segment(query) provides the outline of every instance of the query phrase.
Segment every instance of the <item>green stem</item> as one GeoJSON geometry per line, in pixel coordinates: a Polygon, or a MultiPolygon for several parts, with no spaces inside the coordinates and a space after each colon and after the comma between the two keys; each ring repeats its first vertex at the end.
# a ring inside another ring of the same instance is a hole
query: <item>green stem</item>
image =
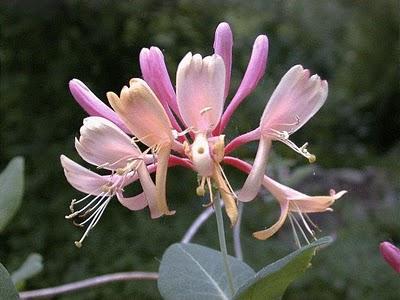
{"type": "Polygon", "coordinates": [[[231,296],[233,296],[235,291],[234,288],[233,281],[233,277],[229,266],[227,248],[226,244],[224,227],[221,206],[219,197],[216,197],[215,202],[214,200],[214,205],[216,216],[218,232],[219,242],[222,255],[224,264],[224,268],[227,276],[228,281],[228,285],[231,293],[231,296]]]}

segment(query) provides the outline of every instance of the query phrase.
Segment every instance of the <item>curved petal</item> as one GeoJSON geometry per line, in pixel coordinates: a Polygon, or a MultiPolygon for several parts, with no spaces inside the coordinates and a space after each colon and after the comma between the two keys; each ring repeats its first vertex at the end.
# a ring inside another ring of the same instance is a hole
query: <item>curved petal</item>
{"type": "Polygon", "coordinates": [[[154,147],[157,145],[167,142],[172,142],[174,138],[172,135],[171,124],[162,106],[159,101],[145,81],[135,78],[130,81],[130,87],[125,87],[122,89],[120,99],[115,93],[109,92],[106,94],[111,105],[125,123],[132,133],[145,144],[150,147],[154,147]]]}
{"type": "Polygon", "coordinates": [[[174,115],[171,113],[171,108],[177,116],[181,119],[181,117],[177,106],[175,93],[164,61],[164,57],[160,49],[156,47],[151,47],[150,49],[144,48],[141,50],[139,58],[143,78],[154,92],[157,97],[164,108],[173,126],[178,132],[182,131],[174,115]]]}
{"type": "Polygon", "coordinates": [[[84,83],[77,79],[72,79],[69,83],[69,88],[71,93],[80,106],[90,115],[103,117],[111,121],[124,131],[129,133],[129,131],[125,125],[115,112],[105,104],[97,97],[90,90],[84,83]]]}
{"type": "Polygon", "coordinates": [[[127,208],[133,211],[141,210],[145,208],[147,206],[147,202],[146,197],[144,192],[132,197],[124,197],[122,193],[117,193],[117,197],[120,203],[127,208]]]}
{"type": "Polygon", "coordinates": [[[231,74],[232,58],[233,37],[232,32],[228,23],[223,22],[218,25],[215,32],[215,36],[213,48],[214,48],[214,53],[218,55],[223,59],[225,67],[225,87],[224,98],[226,98],[229,92],[231,74]]]}
{"type": "Polygon", "coordinates": [[[300,65],[296,65],[289,70],[283,77],[273,93],[262,115],[260,125],[263,134],[268,134],[268,130],[271,129],[281,132],[285,131],[290,134],[296,131],[300,128],[319,110],[326,100],[328,92],[328,84],[317,75],[310,76],[309,70],[305,69],[300,65]]]}
{"type": "Polygon", "coordinates": [[[248,66],[244,76],[240,85],[235,95],[222,116],[220,128],[219,132],[223,132],[233,113],[240,104],[256,87],[258,83],[264,75],[266,67],[268,52],[268,39],[266,35],[261,35],[256,38],[254,43],[252,52],[248,66]]]}
{"type": "Polygon", "coordinates": [[[341,191],[331,196],[309,196],[305,195],[305,197],[299,198],[293,197],[289,198],[290,204],[290,210],[294,212],[309,213],[323,212],[331,210],[330,206],[334,204],[335,200],[340,198],[348,191],[341,191]]]}
{"type": "Polygon", "coordinates": [[[271,140],[261,137],[259,144],[258,150],[255,158],[253,166],[242,188],[238,194],[238,199],[243,202],[247,202],[253,200],[257,195],[260,189],[265,173],[269,151],[271,147],[271,140]]]}
{"type": "Polygon", "coordinates": [[[283,225],[287,217],[289,209],[289,201],[282,201],[284,202],[280,202],[280,207],[281,211],[280,216],[277,222],[273,225],[267,229],[255,232],[253,234],[254,237],[260,240],[265,240],[267,239],[277,232],[283,225]]]}
{"type": "Polygon", "coordinates": [[[83,167],[70,159],[64,155],[60,155],[60,159],[62,166],[64,169],[64,173],[67,180],[75,189],[84,193],[94,195],[98,195],[103,192],[102,189],[103,185],[110,183],[110,176],[101,176],[83,167]]]}
{"type": "MultiPolygon", "coordinates": [[[[217,164],[215,162],[214,167],[213,179],[218,188],[218,190],[220,193],[225,206],[225,210],[230,220],[232,227],[236,224],[238,217],[238,210],[236,202],[226,182],[223,177],[219,168],[217,164]]],[[[219,199],[215,200],[219,202],[219,199]]]]}
{"type": "Polygon", "coordinates": [[[179,64],[177,72],[177,103],[182,117],[186,125],[194,130],[204,132],[212,131],[218,124],[223,110],[224,102],[225,72],[225,68],[223,60],[219,55],[214,54],[203,59],[200,54],[193,55],[189,52],[179,64]]]}
{"type": "Polygon", "coordinates": [[[143,48],[140,53],[139,59],[143,78],[154,92],[160,101],[161,102],[166,101],[168,104],[177,115],[179,112],[176,101],[176,96],[165,64],[164,57],[161,51],[158,47],[151,47],[150,49],[146,48],[143,48]]]}
{"type": "Polygon", "coordinates": [[[145,165],[144,164],[140,164],[138,168],[138,172],[140,181],[142,187],[148,204],[151,216],[152,219],[157,218],[163,215],[159,208],[158,209],[157,200],[156,201],[157,197],[156,187],[152,180],[148,171],[145,165]]]}
{"type": "Polygon", "coordinates": [[[169,145],[161,146],[157,154],[157,158],[156,181],[156,199],[158,208],[162,213],[167,215],[171,215],[175,214],[175,211],[170,211],[167,204],[166,195],[166,182],[168,166],[168,161],[170,154],[170,149],[169,145]]]}
{"type": "Polygon", "coordinates": [[[75,140],[75,146],[78,152],[83,159],[92,164],[97,166],[101,166],[106,169],[114,170],[118,168],[122,168],[126,166],[128,159],[137,158],[141,155],[141,152],[128,135],[113,123],[101,117],[89,117],[84,119],[83,124],[80,130],[80,138],[75,140]]]}

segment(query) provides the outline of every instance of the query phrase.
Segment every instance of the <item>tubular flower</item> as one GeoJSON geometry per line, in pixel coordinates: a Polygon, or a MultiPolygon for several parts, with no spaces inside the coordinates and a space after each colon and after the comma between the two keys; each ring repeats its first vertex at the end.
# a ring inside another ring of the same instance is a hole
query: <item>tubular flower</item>
{"type": "Polygon", "coordinates": [[[239,199],[244,202],[253,200],[262,183],[262,179],[266,169],[266,162],[271,144],[274,139],[284,143],[294,150],[308,159],[310,163],[315,161],[316,157],[308,152],[307,148],[308,142],[300,147],[296,146],[293,142],[289,140],[289,136],[303,126],[321,107],[327,98],[328,90],[328,84],[317,75],[310,76],[310,71],[299,65],[295,65],[283,77],[273,93],[262,115],[260,122],[259,131],[260,136],[259,147],[255,159],[253,167],[239,195],[239,199]]]}
{"type": "MultiPolygon", "coordinates": [[[[306,214],[322,212],[332,211],[331,207],[337,199],[341,198],[348,191],[341,191],[337,193],[332,189],[329,196],[309,196],[277,182],[264,174],[262,180],[262,185],[278,200],[281,211],[279,219],[276,223],[267,229],[252,233],[254,237],[261,240],[264,240],[270,237],[278,231],[283,225],[288,216],[295,236],[296,243],[300,248],[300,242],[296,232],[296,226],[300,231],[304,239],[308,243],[307,233],[309,234],[315,239],[314,231],[310,228],[313,227],[318,228],[306,214]]],[[[249,173],[253,167],[249,164],[236,158],[231,157],[227,157],[223,160],[228,164],[234,166],[244,172],[249,173]]]]}
{"type": "MultiPolygon", "coordinates": [[[[115,195],[123,205],[133,210],[149,207],[152,218],[175,214],[167,205],[166,182],[168,167],[178,165],[194,170],[198,176],[197,195],[204,196],[207,192],[212,206],[216,189],[225,203],[225,210],[233,226],[238,218],[237,200],[248,201],[255,197],[262,184],[268,189],[273,189],[273,185],[265,184],[266,159],[273,140],[280,140],[307,157],[306,146],[298,148],[287,137],[299,128],[318,110],[325,100],[327,91],[327,84],[315,75],[310,78],[308,71],[299,66],[293,67],[282,79],[265,110],[258,128],[235,138],[226,147],[224,131],[233,113],[242,102],[256,87],[265,72],[269,42],[265,35],[258,36],[255,41],[247,69],[236,93],[224,110],[225,102],[230,89],[233,37],[228,23],[222,23],[215,29],[214,54],[204,57],[199,54],[188,53],[179,64],[176,73],[176,92],[169,77],[162,52],[156,47],[143,48],[139,58],[143,79],[135,78],[131,79],[128,86],[124,86],[119,95],[112,92],[106,94],[112,110],[100,100],[82,83],[75,79],[70,82],[70,89],[77,102],[91,115],[98,116],[85,119],[80,139],[76,141],[76,149],[83,159],[96,166],[111,171],[110,175],[101,176],[83,168],[63,156],[61,160],[67,179],[76,189],[90,195],[80,200],[73,200],[71,207],[91,197],[95,199],[77,212],[73,211],[67,218],[79,217],[86,210],[97,213],[84,235],[95,226],[109,201],[115,195]],[[253,167],[240,160],[227,155],[241,145],[259,139],[259,147],[253,167]],[[228,180],[222,167],[224,162],[250,174],[240,193],[236,195],[228,180]],[[142,184],[143,193],[133,197],[123,198],[123,187],[137,180],[142,184]],[[143,153],[135,143],[140,142],[147,147],[143,153]],[[155,184],[149,175],[155,171],[155,184]],[[96,207],[103,207],[98,212],[96,207]]],[[[305,202],[303,198],[284,202],[279,194],[278,200],[290,209],[295,204],[306,212],[319,207],[311,201],[305,202]]],[[[326,209],[333,201],[326,201],[326,209]]]]}

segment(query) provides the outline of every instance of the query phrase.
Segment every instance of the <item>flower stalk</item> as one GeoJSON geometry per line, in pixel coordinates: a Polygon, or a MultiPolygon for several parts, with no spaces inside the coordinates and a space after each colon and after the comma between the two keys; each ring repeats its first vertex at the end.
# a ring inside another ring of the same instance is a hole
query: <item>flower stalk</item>
{"type": "Polygon", "coordinates": [[[220,248],[222,254],[224,266],[228,281],[228,285],[231,293],[231,296],[233,296],[235,291],[233,283],[233,277],[230,268],[228,258],[227,248],[226,243],[224,227],[221,205],[220,201],[218,196],[217,200],[213,202],[216,215],[218,233],[220,248]]]}

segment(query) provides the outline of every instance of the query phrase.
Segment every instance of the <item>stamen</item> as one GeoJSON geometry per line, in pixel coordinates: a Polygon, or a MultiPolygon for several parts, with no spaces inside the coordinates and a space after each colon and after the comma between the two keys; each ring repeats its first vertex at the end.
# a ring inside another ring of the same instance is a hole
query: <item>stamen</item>
{"type": "Polygon", "coordinates": [[[199,196],[203,196],[205,195],[205,191],[204,184],[205,186],[206,177],[201,177],[201,180],[199,185],[196,189],[196,194],[199,196]]]}
{"type": "Polygon", "coordinates": [[[112,195],[111,195],[106,199],[108,200],[104,201],[100,207],[96,209],[96,210],[88,219],[83,222],[77,225],[82,226],[90,220],[92,221],[90,223],[83,235],[79,241],[75,241],[75,245],[79,248],[81,248],[84,240],[88,235],[91,229],[93,229],[96,225],[100,219],[112,197],[112,195]]]}
{"type": "Polygon", "coordinates": [[[302,213],[300,209],[297,204],[297,203],[294,202],[295,207],[296,205],[297,212],[300,216],[304,225],[307,230],[315,240],[316,240],[314,231],[312,230],[311,229],[308,224],[304,218],[302,213]]]}
{"type": "Polygon", "coordinates": [[[189,127],[184,130],[180,132],[176,131],[178,130],[172,129],[172,134],[174,138],[175,139],[176,139],[181,136],[184,136],[188,133],[192,131],[193,127],[189,127]]]}
{"type": "Polygon", "coordinates": [[[297,219],[293,214],[292,216],[293,220],[298,227],[303,237],[307,243],[308,244],[310,244],[310,242],[301,226],[297,219]]]}
{"type": "Polygon", "coordinates": [[[233,195],[235,199],[239,199],[238,198],[232,187],[229,182],[226,176],[222,167],[218,164],[218,166],[222,174],[223,178],[227,185],[229,189],[231,194],[233,195]]]}
{"type": "Polygon", "coordinates": [[[289,139],[289,137],[290,133],[286,131],[278,131],[274,129],[270,129],[272,133],[270,134],[278,140],[284,143],[292,149],[306,158],[307,158],[310,163],[314,163],[316,160],[316,156],[310,153],[307,149],[308,143],[305,143],[303,146],[299,147],[289,139]]]}
{"type": "Polygon", "coordinates": [[[292,215],[289,213],[288,215],[292,229],[294,237],[296,244],[299,247],[297,248],[301,248],[301,244],[297,234],[297,232],[292,219],[292,215]]]}
{"type": "MultiPolygon", "coordinates": [[[[73,218],[83,211],[87,209],[93,203],[99,198],[104,196],[104,192],[102,192],[93,199],[86,205],[82,208],[77,211],[72,213],[69,215],[65,216],[66,219],[70,219],[73,218]]],[[[88,196],[90,196],[89,194],[88,196]]],[[[85,198],[87,198],[86,196],[85,198]]],[[[76,203],[78,203],[77,201],[76,203]]]]}
{"type": "Polygon", "coordinates": [[[206,107],[200,110],[200,115],[203,115],[207,112],[213,109],[211,108],[213,107],[208,106],[210,107],[206,107]]]}
{"type": "Polygon", "coordinates": [[[320,232],[322,231],[312,220],[308,215],[307,213],[303,213],[303,214],[306,218],[309,223],[316,229],[320,232]]]}

